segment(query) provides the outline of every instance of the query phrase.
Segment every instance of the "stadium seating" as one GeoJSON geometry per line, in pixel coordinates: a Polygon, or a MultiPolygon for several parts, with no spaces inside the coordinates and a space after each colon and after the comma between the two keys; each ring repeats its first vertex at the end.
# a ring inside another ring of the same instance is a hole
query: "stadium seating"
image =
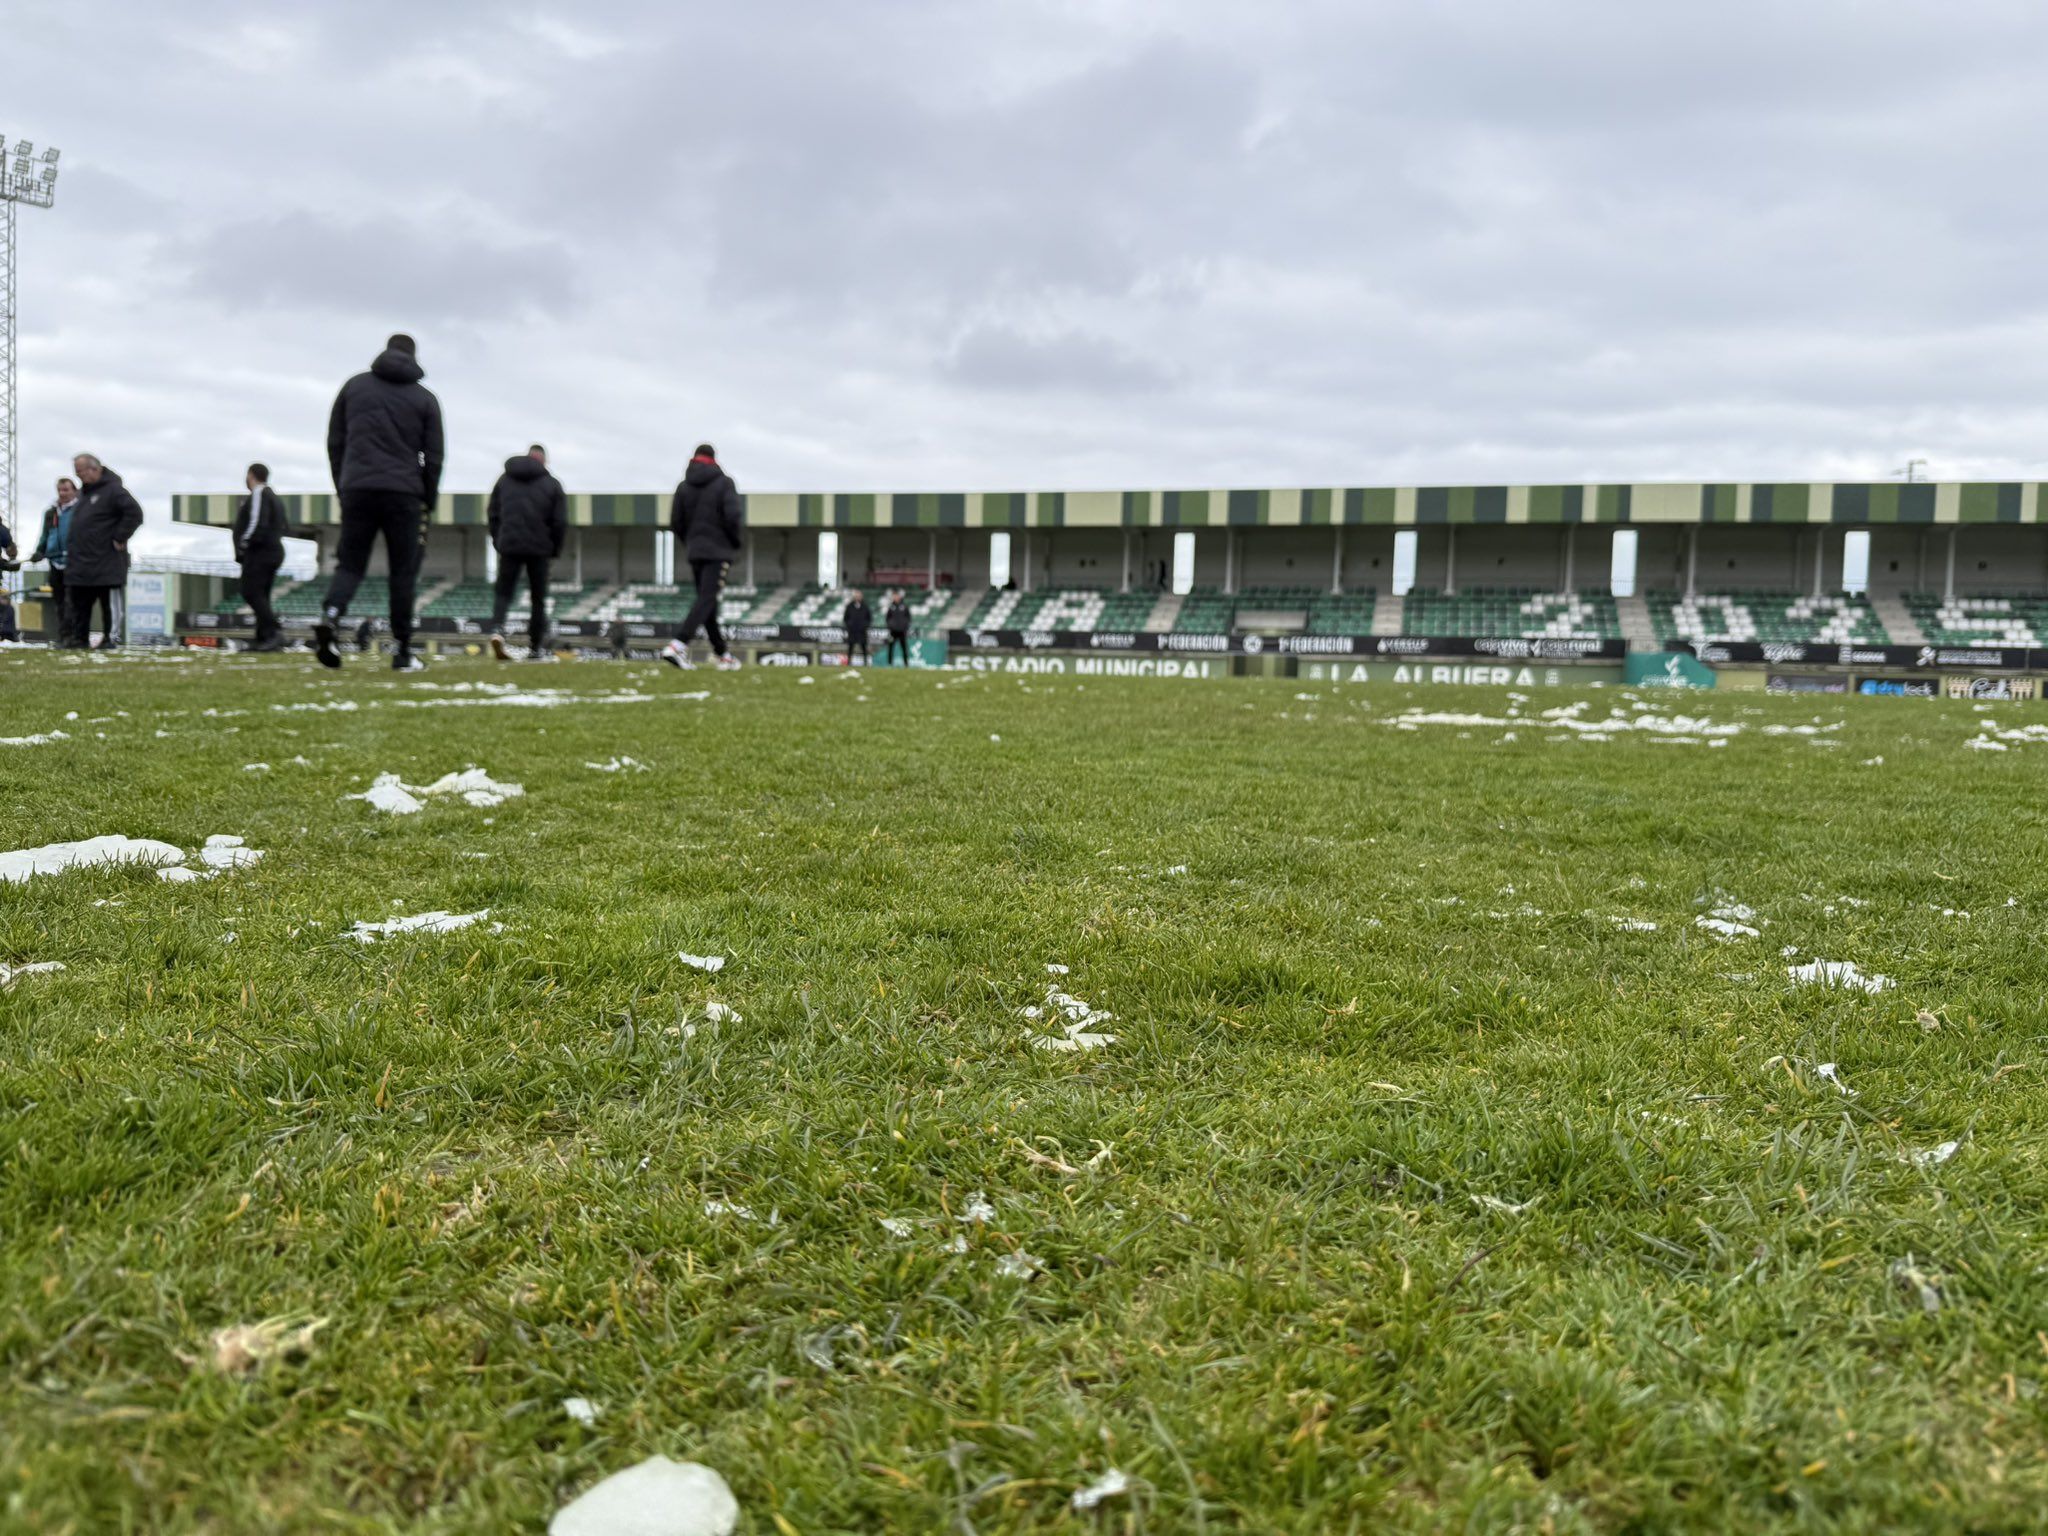
{"type": "Polygon", "coordinates": [[[1407,594],[1403,632],[1416,636],[1541,639],[1617,639],[1622,635],[1614,598],[1607,593],[1585,592],[1560,593],[1518,588],[1473,588],[1453,594],[1418,588],[1407,594]]]}
{"type": "Polygon", "coordinates": [[[1886,631],[1864,597],[1836,594],[1819,597],[1783,592],[1684,595],[1676,592],[1657,592],[1647,597],[1653,628],[1660,643],[1729,642],[1836,645],[1889,643],[1886,631]]]}
{"type": "Polygon", "coordinates": [[[1334,595],[1326,592],[1315,596],[1309,607],[1307,633],[1318,635],[1367,635],[1371,633],[1376,607],[1376,596],[1371,590],[1334,595]]]}
{"type": "Polygon", "coordinates": [[[1906,598],[1907,608],[1931,643],[1945,645],[1992,645],[2018,647],[2041,644],[2040,636],[2048,633],[2048,597],[1957,597],[1946,601],[1932,594],[1912,594],[1906,598]]]}
{"type": "MultiPolygon", "coordinates": [[[[823,588],[815,584],[806,584],[776,613],[771,623],[800,626],[837,626],[841,621],[850,588],[823,588]]],[[[959,594],[952,588],[940,587],[930,589],[908,588],[904,590],[911,610],[913,626],[921,631],[931,629],[959,594]]],[[[886,589],[861,587],[872,611],[875,631],[881,631],[884,623],[886,589]]]]}
{"type": "Polygon", "coordinates": [[[1225,634],[1230,632],[1234,621],[1237,599],[1213,587],[1195,587],[1184,597],[1173,629],[1180,633],[1225,634]]]}
{"type": "Polygon", "coordinates": [[[968,619],[969,628],[1038,631],[1142,631],[1157,598],[1150,592],[1117,593],[1085,588],[1057,588],[1026,592],[1010,589],[990,589],[968,619]]]}
{"type": "MultiPolygon", "coordinates": [[[[695,600],[694,590],[673,584],[642,582],[623,585],[589,612],[588,619],[602,624],[621,619],[629,623],[677,624],[687,615],[695,600]]],[[[732,584],[722,591],[718,614],[722,623],[746,622],[761,597],[758,587],[732,584]]]]}

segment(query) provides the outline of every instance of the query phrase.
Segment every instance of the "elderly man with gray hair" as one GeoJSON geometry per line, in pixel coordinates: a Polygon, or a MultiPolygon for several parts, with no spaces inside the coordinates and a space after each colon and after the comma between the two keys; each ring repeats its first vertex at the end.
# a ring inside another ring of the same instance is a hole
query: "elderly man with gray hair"
{"type": "Polygon", "coordinates": [[[145,520],[142,510],[119,476],[92,454],[78,454],[73,463],[82,489],[71,516],[66,553],[66,591],[72,648],[88,646],[95,605],[104,609],[105,618],[101,648],[111,650],[122,644],[125,611],[124,595],[129,566],[128,541],[145,520]]]}

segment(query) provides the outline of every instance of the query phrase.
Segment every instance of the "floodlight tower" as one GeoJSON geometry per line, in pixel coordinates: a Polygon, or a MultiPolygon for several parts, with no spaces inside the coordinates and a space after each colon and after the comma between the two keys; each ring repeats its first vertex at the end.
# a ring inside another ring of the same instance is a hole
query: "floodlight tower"
{"type": "Polygon", "coordinates": [[[18,204],[47,208],[53,205],[60,151],[47,147],[38,158],[32,142],[18,139],[11,149],[0,135],[0,519],[19,535],[18,506],[17,386],[16,211],[18,204]]]}

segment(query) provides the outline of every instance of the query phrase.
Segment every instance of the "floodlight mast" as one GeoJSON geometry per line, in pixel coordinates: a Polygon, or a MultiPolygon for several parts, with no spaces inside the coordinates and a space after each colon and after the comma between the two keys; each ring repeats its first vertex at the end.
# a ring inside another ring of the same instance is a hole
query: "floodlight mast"
{"type": "Polygon", "coordinates": [[[53,206],[60,151],[48,147],[38,155],[31,140],[18,140],[11,146],[0,135],[0,519],[21,538],[18,499],[16,205],[46,208],[53,206]]]}

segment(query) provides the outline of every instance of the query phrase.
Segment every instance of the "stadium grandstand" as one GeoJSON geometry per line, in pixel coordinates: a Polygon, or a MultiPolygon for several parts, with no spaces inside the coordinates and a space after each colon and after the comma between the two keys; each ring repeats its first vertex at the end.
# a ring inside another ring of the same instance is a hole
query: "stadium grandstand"
{"type": "MultiPolygon", "coordinates": [[[[926,655],[1144,651],[1258,660],[1282,656],[1524,656],[1617,669],[1627,656],[1682,653],[1717,669],[1797,664],[1867,670],[2030,670],[2048,624],[2048,539],[2038,483],[1757,483],[1162,491],[753,495],[746,498],[750,537],[721,609],[741,649],[767,659],[832,659],[847,590],[905,591],[926,655]]],[[[553,615],[566,648],[665,638],[691,603],[676,577],[665,493],[571,495],[569,548],[555,566],[553,615]]],[[[418,585],[421,629],[430,646],[472,645],[492,606],[484,496],[448,493],[435,508],[418,585]]],[[[339,525],[333,495],[285,496],[293,532],[310,542],[320,576],[279,586],[279,613],[302,629],[317,612],[339,525]]],[[[214,645],[246,634],[250,623],[231,579],[180,576],[174,636],[214,645]]],[[[176,497],[178,521],[225,526],[238,498],[217,493],[176,497]]],[[[351,612],[381,616],[389,590],[373,573],[351,612]]]]}

